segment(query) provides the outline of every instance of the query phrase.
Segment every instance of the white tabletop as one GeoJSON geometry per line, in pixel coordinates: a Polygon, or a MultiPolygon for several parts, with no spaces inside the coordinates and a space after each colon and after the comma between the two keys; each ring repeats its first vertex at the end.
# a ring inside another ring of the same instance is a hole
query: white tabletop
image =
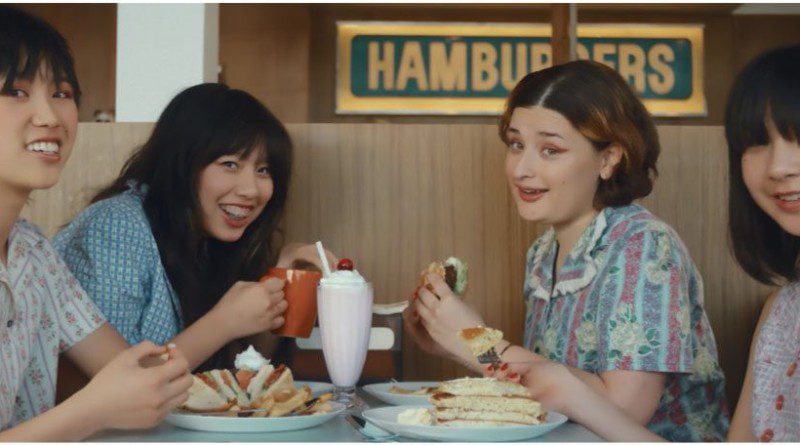
{"type": "MultiPolygon", "coordinates": [[[[154,429],[133,431],[118,431],[103,433],[93,437],[87,441],[102,442],[361,442],[366,440],[347,423],[342,414],[334,419],[315,427],[302,430],[272,433],[215,433],[196,431],[179,428],[169,424],[164,423],[154,429]]],[[[599,442],[601,438],[582,426],[572,422],[568,422],[549,433],[529,441],[548,442],[599,442]]],[[[359,395],[368,403],[370,408],[386,406],[381,402],[360,391],[359,395]]],[[[413,442],[414,440],[400,437],[401,442],[413,442]]]]}

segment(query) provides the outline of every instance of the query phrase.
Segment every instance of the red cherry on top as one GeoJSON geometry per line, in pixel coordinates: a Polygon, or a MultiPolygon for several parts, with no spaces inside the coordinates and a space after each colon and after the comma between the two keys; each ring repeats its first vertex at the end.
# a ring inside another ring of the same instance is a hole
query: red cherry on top
{"type": "Polygon", "coordinates": [[[342,258],[337,264],[336,268],[338,269],[336,270],[347,270],[351,271],[355,268],[354,267],[353,261],[347,258],[342,258]]]}

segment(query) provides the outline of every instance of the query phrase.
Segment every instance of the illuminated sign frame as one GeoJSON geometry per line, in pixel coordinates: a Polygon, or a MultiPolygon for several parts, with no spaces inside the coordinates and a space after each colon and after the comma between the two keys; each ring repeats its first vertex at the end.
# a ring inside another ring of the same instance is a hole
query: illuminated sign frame
{"type": "MultiPolygon", "coordinates": [[[[336,114],[415,115],[497,115],[501,113],[506,97],[422,97],[410,95],[372,94],[368,96],[354,92],[358,87],[353,81],[353,41],[358,37],[369,36],[398,38],[409,37],[470,38],[550,38],[551,26],[546,24],[426,22],[383,22],[341,21],[336,23],[337,29],[336,84],[336,114]]],[[[707,116],[707,106],[704,92],[703,41],[703,24],[680,25],[644,24],[579,24],[577,30],[579,41],[611,39],[631,39],[638,40],[657,39],[687,42],[689,57],[684,62],[690,65],[691,78],[688,97],[683,98],[642,98],[642,102],[654,116],[707,116]]],[[[580,51],[579,58],[589,57],[586,51],[580,51]]]]}

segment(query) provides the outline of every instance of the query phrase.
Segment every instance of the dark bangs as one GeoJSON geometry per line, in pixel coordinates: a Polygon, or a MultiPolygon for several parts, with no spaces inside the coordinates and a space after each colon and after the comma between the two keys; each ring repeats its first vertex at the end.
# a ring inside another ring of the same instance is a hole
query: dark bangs
{"type": "Polygon", "coordinates": [[[793,45],[768,52],[751,61],[738,76],[729,97],[725,119],[725,127],[729,156],[729,228],[733,252],[738,263],[752,277],[765,284],[778,284],[782,281],[795,281],[798,277],[797,261],[800,254],[800,239],[785,231],[755,203],[744,182],[741,163],[743,154],[752,147],[770,143],[766,125],[767,116],[771,119],[782,137],[790,141],[797,141],[800,130],[800,45],[793,45]]]}
{"type": "Polygon", "coordinates": [[[197,171],[191,173],[196,181],[199,177],[199,171],[222,156],[233,155],[247,158],[255,150],[260,150],[259,159],[266,161],[274,186],[273,195],[259,219],[246,230],[257,230],[261,225],[259,220],[272,220],[278,217],[286,203],[290,178],[292,158],[292,143],[287,131],[279,120],[265,107],[246,92],[225,87],[218,91],[219,97],[214,105],[215,112],[210,117],[213,130],[205,144],[205,149],[200,162],[196,164],[197,171]]]}
{"type": "Polygon", "coordinates": [[[57,85],[63,82],[70,84],[74,91],[75,102],[79,103],[81,92],[75,71],[73,58],[65,39],[55,28],[36,16],[8,6],[0,6],[0,75],[6,78],[0,90],[6,94],[10,93],[16,79],[33,80],[43,63],[57,85]]]}
{"type": "Polygon", "coordinates": [[[753,60],[739,76],[730,95],[726,112],[726,135],[730,149],[740,155],[749,147],[767,144],[769,140],[765,122],[766,116],[770,116],[782,137],[793,142],[800,134],[800,50],[800,45],[794,45],[769,52],[753,60]]]}

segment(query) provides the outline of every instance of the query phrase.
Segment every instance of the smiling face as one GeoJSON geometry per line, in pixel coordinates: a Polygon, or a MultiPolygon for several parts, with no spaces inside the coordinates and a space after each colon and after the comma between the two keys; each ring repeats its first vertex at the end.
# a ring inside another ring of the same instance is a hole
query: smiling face
{"type": "Polygon", "coordinates": [[[508,147],[506,158],[506,171],[510,188],[520,216],[526,220],[550,224],[558,228],[594,212],[593,203],[600,179],[611,177],[614,167],[619,161],[619,150],[609,150],[597,151],[589,140],[585,137],[560,113],[540,106],[514,108],[505,137],[508,147]]]}
{"type": "Polygon", "coordinates": [[[228,155],[220,157],[203,169],[200,175],[198,196],[202,212],[204,229],[209,236],[224,242],[234,242],[240,239],[248,226],[260,215],[272,196],[274,188],[273,181],[263,155],[265,150],[254,149],[248,156],[243,158],[237,155],[228,155]]]}
{"type": "Polygon", "coordinates": [[[744,152],[741,160],[743,180],[749,192],[758,206],[781,226],[784,230],[793,235],[800,236],[800,144],[799,140],[789,141],[783,138],[770,118],[766,120],[766,125],[769,141],[766,145],[755,146],[747,148],[744,152]]]}
{"type": "MultiPolygon", "coordinates": [[[[9,93],[0,93],[0,185],[3,189],[24,195],[38,189],[46,189],[55,185],[70,154],[74,143],[78,120],[77,104],[73,98],[72,86],[65,82],[60,85],[55,85],[47,67],[42,65],[33,79],[15,79],[12,89],[9,93]]],[[[0,75],[0,86],[5,82],[5,78],[0,75]]]]}

